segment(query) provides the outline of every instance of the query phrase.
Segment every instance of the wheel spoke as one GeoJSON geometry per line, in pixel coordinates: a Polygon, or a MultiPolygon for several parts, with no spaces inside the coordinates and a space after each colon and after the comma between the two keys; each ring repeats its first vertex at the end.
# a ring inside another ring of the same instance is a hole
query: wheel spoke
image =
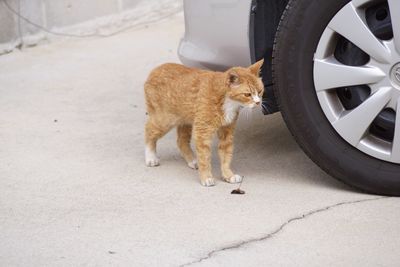
{"type": "Polygon", "coordinates": [[[355,7],[359,7],[371,1],[372,0],[353,0],[352,2],[355,7]]]}
{"type": "Polygon", "coordinates": [[[391,19],[394,37],[394,39],[397,51],[400,53],[400,1],[398,0],[388,0],[390,12],[391,14],[391,19]]]}
{"type": "MultiPolygon", "coordinates": [[[[390,52],[385,46],[382,42],[377,39],[360,16],[357,10],[352,3],[349,3],[335,16],[329,24],[328,27],[335,31],[349,40],[357,46],[366,53],[376,60],[383,63],[390,63],[390,52]]],[[[392,0],[395,2],[400,0],[392,0]]]]}
{"type": "Polygon", "coordinates": [[[325,60],[315,60],[314,69],[314,75],[316,90],[319,91],[346,86],[360,85],[365,84],[371,84],[376,83],[383,79],[386,76],[384,72],[377,68],[373,67],[359,67],[349,66],[342,64],[336,60],[332,59],[327,59],[325,60]]]}
{"type": "Polygon", "coordinates": [[[395,129],[395,133],[393,142],[391,158],[393,162],[400,162],[400,97],[397,102],[396,115],[395,129]]]}
{"type": "Polygon", "coordinates": [[[383,109],[388,103],[390,99],[392,87],[386,87],[381,89],[369,98],[359,106],[333,123],[333,126],[342,137],[347,141],[354,146],[358,144],[373,121],[376,117],[383,109]]]}

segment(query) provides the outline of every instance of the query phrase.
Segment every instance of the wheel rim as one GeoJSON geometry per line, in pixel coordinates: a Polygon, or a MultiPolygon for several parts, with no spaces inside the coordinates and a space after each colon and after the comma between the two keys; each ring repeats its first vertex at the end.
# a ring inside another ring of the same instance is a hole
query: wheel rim
{"type": "Polygon", "coordinates": [[[337,133],[350,144],[359,150],[373,157],[394,163],[400,164],[400,0],[381,1],[365,0],[353,0],[341,9],[332,19],[322,34],[314,56],[314,84],[319,102],[324,113],[337,133]]]}

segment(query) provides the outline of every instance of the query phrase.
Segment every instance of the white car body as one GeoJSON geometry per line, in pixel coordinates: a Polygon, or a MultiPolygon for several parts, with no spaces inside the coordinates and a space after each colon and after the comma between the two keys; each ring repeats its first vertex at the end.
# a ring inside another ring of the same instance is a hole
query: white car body
{"type": "Polygon", "coordinates": [[[181,61],[184,65],[195,67],[217,70],[222,70],[234,66],[248,66],[252,62],[250,38],[251,33],[250,20],[251,8],[252,0],[184,0],[185,28],[185,33],[180,43],[178,50],[178,54],[181,61]]]}

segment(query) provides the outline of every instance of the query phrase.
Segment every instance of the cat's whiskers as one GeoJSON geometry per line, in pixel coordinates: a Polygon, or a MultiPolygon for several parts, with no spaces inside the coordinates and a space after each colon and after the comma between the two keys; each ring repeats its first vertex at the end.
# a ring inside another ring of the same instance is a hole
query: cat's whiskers
{"type": "Polygon", "coordinates": [[[249,120],[249,116],[252,111],[252,108],[248,107],[244,107],[243,110],[244,115],[246,119],[247,122],[249,120]]]}
{"type": "Polygon", "coordinates": [[[261,102],[261,105],[262,111],[266,111],[267,109],[267,107],[265,103],[263,102],[261,102]]]}
{"type": "Polygon", "coordinates": [[[246,117],[247,111],[247,107],[243,107],[240,114],[244,114],[240,116],[244,117],[242,116],[246,117]]]}

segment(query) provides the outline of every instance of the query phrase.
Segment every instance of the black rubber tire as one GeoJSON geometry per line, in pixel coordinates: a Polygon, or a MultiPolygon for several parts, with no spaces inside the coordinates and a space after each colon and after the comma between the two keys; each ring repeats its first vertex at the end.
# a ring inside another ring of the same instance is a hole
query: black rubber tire
{"type": "Polygon", "coordinates": [[[342,181],[363,191],[376,194],[400,196],[400,165],[387,162],[371,157],[350,145],[338,135],[325,116],[319,104],[313,82],[313,57],[320,38],[328,23],[333,17],[350,0],[290,0],[282,17],[276,35],[273,54],[273,69],[274,91],[284,119],[289,129],[305,153],[318,165],[329,174],[342,181]]]}

